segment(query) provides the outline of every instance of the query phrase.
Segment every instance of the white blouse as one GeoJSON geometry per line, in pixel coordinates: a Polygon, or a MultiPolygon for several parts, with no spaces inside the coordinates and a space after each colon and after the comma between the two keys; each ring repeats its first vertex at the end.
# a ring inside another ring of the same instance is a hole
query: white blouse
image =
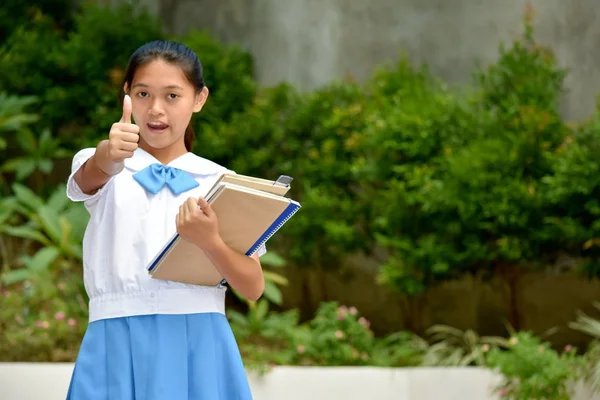
{"type": "MultiPolygon", "coordinates": [[[[85,288],[89,297],[89,323],[100,319],[147,314],[175,314],[213,312],[224,313],[226,287],[221,285],[213,287],[206,287],[154,279],[146,272],[149,263],[176,231],[176,216],[180,206],[187,198],[204,196],[221,174],[234,172],[211,161],[188,152],[167,165],[186,171],[199,183],[198,187],[175,196],[166,186],[156,195],[149,193],[132,178],[133,174],[158,161],[150,154],[139,148],[134,153],[133,157],[125,160],[125,168],[93,195],[83,193],[73,178],[74,174],[95,152],[95,148],[87,148],[78,152],[74,157],[67,185],[67,196],[73,201],[83,201],[91,216],[83,240],[83,272],[85,288]]],[[[258,252],[259,256],[266,252],[264,245],[258,252]]]]}

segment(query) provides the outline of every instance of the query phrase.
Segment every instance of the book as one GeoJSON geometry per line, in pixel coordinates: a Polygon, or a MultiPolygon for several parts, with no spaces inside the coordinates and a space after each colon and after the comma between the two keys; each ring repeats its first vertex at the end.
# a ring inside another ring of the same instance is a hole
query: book
{"type": "Polygon", "coordinates": [[[292,178],[288,176],[282,175],[275,181],[259,178],[236,174],[229,173],[227,174],[222,174],[219,178],[207,193],[206,198],[209,199],[215,192],[221,183],[231,183],[240,185],[246,187],[255,189],[282,196],[285,196],[291,187],[292,178]]]}
{"type": "MultiPolygon", "coordinates": [[[[226,244],[239,253],[251,256],[275,234],[301,207],[298,202],[278,194],[287,192],[290,183],[277,185],[270,181],[253,180],[233,175],[223,175],[205,197],[217,216],[220,234],[226,244]],[[256,186],[261,186],[264,190],[259,190],[256,186]],[[269,189],[276,192],[272,194],[269,189]]],[[[167,242],[148,265],[148,272],[153,278],[213,287],[223,281],[223,277],[201,248],[183,239],[176,233],[167,242]]]]}

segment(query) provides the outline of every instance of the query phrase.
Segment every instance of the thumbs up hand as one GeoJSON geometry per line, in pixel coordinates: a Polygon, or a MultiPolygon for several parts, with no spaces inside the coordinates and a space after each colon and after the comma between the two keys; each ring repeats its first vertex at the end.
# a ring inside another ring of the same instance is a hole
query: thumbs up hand
{"type": "Polygon", "coordinates": [[[108,175],[112,176],[120,172],[123,168],[125,159],[133,156],[134,151],[138,148],[139,134],[140,128],[136,125],[131,123],[132,105],[130,96],[125,95],[123,105],[123,112],[120,121],[113,124],[110,131],[108,140],[103,141],[98,145],[96,153],[96,162],[99,168],[108,175]]]}

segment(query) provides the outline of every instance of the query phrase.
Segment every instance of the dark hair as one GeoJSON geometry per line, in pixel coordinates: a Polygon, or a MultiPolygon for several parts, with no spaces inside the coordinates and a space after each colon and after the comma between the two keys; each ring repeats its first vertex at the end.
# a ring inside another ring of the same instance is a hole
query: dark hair
{"type": "MultiPolygon", "coordinates": [[[[197,92],[200,92],[205,86],[203,75],[203,69],[200,61],[197,55],[190,49],[182,44],[166,40],[157,40],[145,44],[140,47],[131,55],[124,79],[124,83],[131,87],[135,73],[139,67],[152,61],[158,60],[162,60],[168,63],[178,65],[182,70],[188,81],[193,85],[197,92]]],[[[186,129],[184,138],[186,149],[191,152],[195,135],[191,120],[186,129]]]]}

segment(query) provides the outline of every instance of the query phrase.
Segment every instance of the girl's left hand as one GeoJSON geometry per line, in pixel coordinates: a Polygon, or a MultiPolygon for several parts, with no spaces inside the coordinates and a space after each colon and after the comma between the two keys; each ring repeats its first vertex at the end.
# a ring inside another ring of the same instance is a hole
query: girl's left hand
{"type": "Polygon", "coordinates": [[[182,238],[190,242],[195,244],[204,250],[211,251],[217,247],[221,240],[218,228],[218,220],[216,215],[208,203],[202,198],[197,199],[189,198],[180,206],[179,212],[176,217],[176,225],[177,231],[182,238]]]}

